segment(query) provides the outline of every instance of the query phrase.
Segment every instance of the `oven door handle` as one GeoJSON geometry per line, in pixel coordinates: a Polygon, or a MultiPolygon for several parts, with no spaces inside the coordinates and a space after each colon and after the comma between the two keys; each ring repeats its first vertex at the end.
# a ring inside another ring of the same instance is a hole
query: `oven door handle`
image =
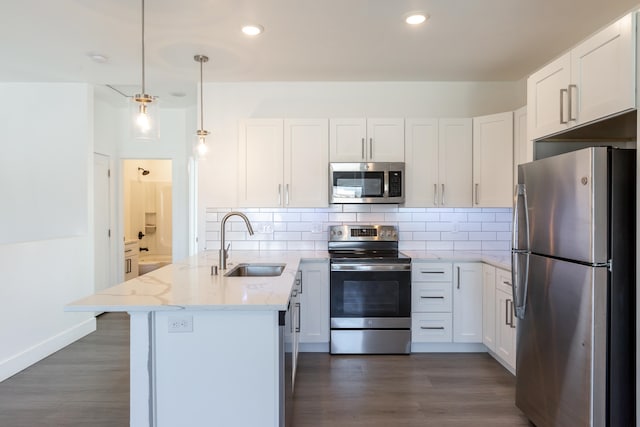
{"type": "Polygon", "coordinates": [[[400,264],[394,263],[386,264],[382,263],[370,264],[348,263],[341,263],[339,264],[331,264],[331,271],[366,271],[364,272],[373,271],[411,271],[411,264],[400,264]]]}

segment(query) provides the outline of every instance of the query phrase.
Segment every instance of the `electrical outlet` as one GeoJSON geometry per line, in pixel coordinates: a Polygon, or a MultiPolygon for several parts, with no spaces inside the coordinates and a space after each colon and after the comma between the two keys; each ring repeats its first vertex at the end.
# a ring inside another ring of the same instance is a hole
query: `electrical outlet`
{"type": "Polygon", "coordinates": [[[168,321],[168,333],[185,332],[193,332],[193,316],[189,315],[181,315],[179,316],[169,316],[168,321]]]}

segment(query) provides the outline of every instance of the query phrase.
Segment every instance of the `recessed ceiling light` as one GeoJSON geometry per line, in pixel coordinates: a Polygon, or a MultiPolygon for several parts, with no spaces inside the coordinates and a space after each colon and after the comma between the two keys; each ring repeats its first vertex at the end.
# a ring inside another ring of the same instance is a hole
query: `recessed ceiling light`
{"type": "Polygon", "coordinates": [[[108,57],[104,55],[97,53],[95,53],[91,52],[93,53],[88,53],[87,56],[93,61],[97,63],[105,63],[108,61],[108,57]]]}
{"type": "Polygon", "coordinates": [[[264,31],[264,28],[260,25],[246,25],[242,27],[242,32],[245,34],[249,36],[256,36],[260,34],[264,31]]]}
{"type": "Polygon", "coordinates": [[[427,20],[428,16],[427,14],[419,13],[413,13],[406,16],[405,21],[407,24],[412,25],[418,25],[423,23],[427,20]]]}

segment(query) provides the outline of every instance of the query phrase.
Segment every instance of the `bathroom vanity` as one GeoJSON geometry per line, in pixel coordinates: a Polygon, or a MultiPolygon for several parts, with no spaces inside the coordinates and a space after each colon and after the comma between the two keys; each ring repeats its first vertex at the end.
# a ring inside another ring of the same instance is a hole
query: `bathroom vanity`
{"type": "Polygon", "coordinates": [[[286,312],[300,262],[300,254],[272,252],[231,256],[228,272],[239,262],[280,264],[286,265],[279,276],[246,276],[226,277],[222,273],[215,275],[212,266],[217,265],[217,251],[194,256],[182,262],[175,263],[69,304],[66,311],[129,312],[131,322],[131,391],[131,426],[157,426],[198,425],[215,420],[215,425],[236,426],[280,426],[283,419],[281,404],[283,364],[282,319],[280,312],[286,312]]]}

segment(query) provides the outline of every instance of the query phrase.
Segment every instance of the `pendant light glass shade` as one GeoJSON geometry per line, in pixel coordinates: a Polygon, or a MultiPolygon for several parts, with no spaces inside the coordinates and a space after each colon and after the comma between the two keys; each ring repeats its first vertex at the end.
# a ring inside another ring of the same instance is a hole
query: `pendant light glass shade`
{"type": "Polygon", "coordinates": [[[204,119],[203,86],[203,63],[207,62],[210,59],[206,56],[202,55],[195,55],[194,58],[195,61],[200,63],[200,128],[196,132],[197,140],[196,147],[196,151],[199,158],[203,158],[206,153],[208,149],[206,145],[206,137],[211,133],[204,129],[204,119]]]}
{"type": "Polygon", "coordinates": [[[145,0],[141,0],[142,10],[141,16],[142,20],[142,47],[141,51],[142,67],[142,87],[141,93],[134,95],[131,99],[130,106],[130,110],[132,137],[136,139],[149,140],[155,140],[159,138],[158,101],[157,97],[147,94],[145,90],[145,0]]]}

